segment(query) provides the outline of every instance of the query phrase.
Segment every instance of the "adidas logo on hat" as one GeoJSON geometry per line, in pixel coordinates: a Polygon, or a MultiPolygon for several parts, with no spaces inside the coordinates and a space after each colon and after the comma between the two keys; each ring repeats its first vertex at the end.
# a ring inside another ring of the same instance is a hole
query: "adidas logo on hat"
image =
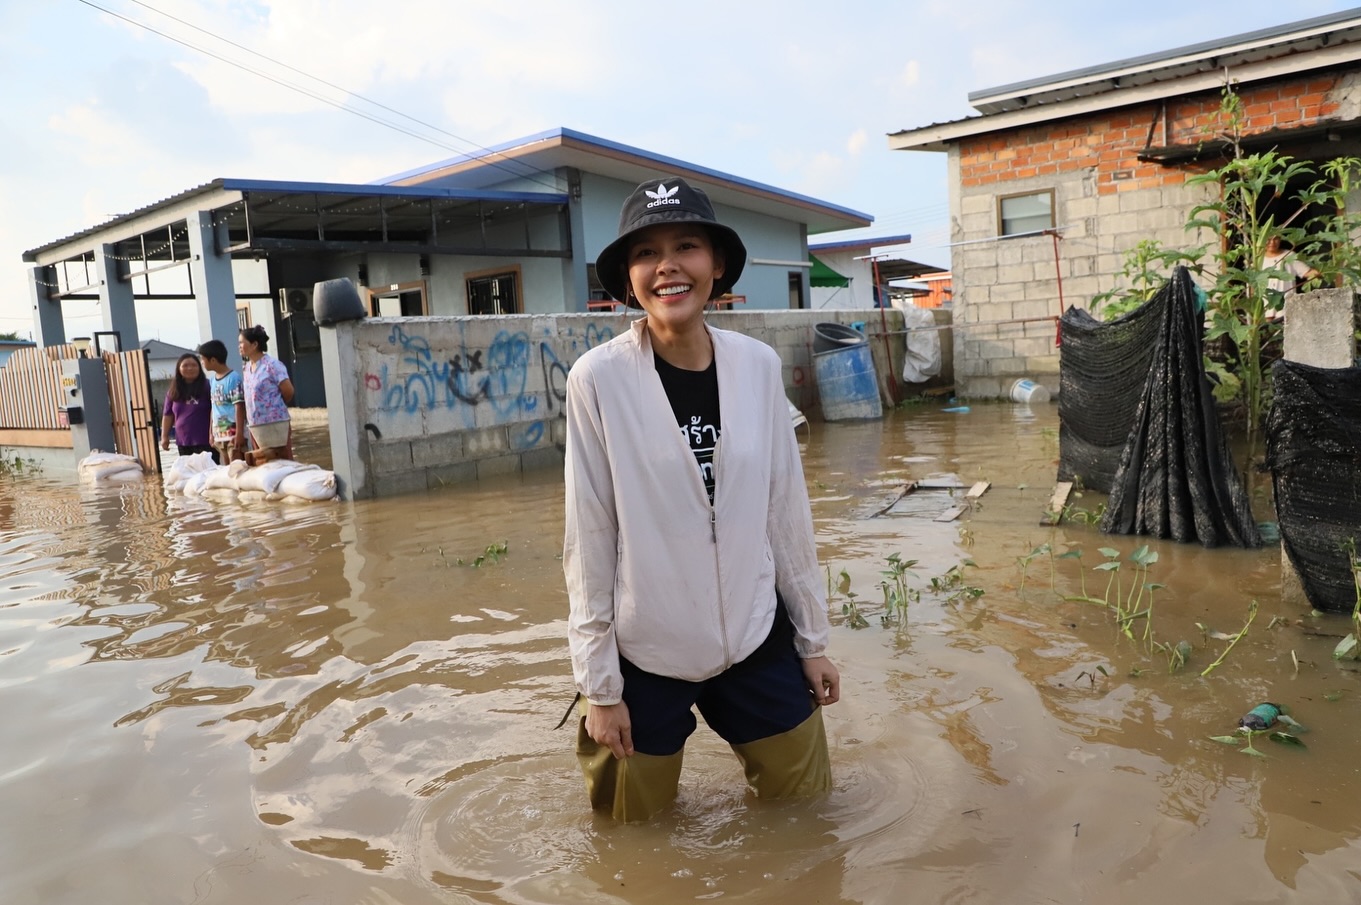
{"type": "Polygon", "coordinates": [[[652,199],[645,207],[649,209],[664,205],[680,205],[681,201],[674,197],[678,191],[680,185],[674,186],[670,189],[666,188],[663,183],[659,183],[655,192],[651,190],[645,190],[645,194],[652,199]]]}

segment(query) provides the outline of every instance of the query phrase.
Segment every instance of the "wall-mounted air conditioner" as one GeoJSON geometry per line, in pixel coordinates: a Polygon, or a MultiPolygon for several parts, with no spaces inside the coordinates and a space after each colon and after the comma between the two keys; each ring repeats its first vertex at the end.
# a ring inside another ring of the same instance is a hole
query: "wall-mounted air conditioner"
{"type": "Polygon", "coordinates": [[[294,287],[279,289],[279,312],[281,317],[286,318],[296,315],[304,314],[310,317],[313,311],[313,288],[294,287]]]}

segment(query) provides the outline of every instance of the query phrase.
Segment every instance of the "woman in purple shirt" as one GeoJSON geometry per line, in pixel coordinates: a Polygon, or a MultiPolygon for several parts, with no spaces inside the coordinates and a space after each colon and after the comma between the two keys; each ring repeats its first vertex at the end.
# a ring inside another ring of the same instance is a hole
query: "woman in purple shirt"
{"type": "Polygon", "coordinates": [[[212,453],[215,462],[220,461],[211,441],[211,418],[212,412],[210,388],[197,356],[187,352],[178,359],[175,374],[166,397],[163,410],[161,447],[164,451],[169,449],[171,427],[173,426],[178,453],[183,456],[206,451],[212,453]]]}

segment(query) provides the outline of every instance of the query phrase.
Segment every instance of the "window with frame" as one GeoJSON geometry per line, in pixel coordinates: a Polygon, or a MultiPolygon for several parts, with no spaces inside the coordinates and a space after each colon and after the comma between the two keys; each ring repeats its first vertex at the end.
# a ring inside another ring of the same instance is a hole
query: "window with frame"
{"type": "Polygon", "coordinates": [[[391,284],[384,288],[367,288],[369,315],[374,317],[421,316],[429,314],[427,300],[428,287],[424,280],[395,284],[391,284]]]}
{"type": "Polygon", "coordinates": [[[1008,195],[999,197],[997,210],[998,218],[998,231],[1000,236],[1009,236],[1030,233],[1054,228],[1054,190],[1008,195]]]}
{"type": "Polygon", "coordinates": [[[468,314],[473,315],[513,314],[521,312],[519,289],[521,274],[519,267],[504,269],[465,274],[468,314]]]}

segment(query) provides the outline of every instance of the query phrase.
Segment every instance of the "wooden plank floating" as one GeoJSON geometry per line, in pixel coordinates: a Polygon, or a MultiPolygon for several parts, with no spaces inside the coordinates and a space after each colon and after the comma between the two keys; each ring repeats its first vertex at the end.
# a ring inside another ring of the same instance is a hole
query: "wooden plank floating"
{"type": "Polygon", "coordinates": [[[991,486],[990,482],[981,481],[974,484],[965,495],[967,499],[973,500],[981,497],[991,486]]]}
{"type": "Polygon", "coordinates": [[[940,475],[919,480],[915,484],[918,489],[930,490],[957,489],[965,486],[962,480],[956,475],[940,475]]]}
{"type": "Polygon", "coordinates": [[[964,505],[957,505],[947,510],[933,520],[939,522],[952,522],[969,509],[964,505]]]}
{"type": "Polygon", "coordinates": [[[918,487],[917,482],[910,482],[902,487],[892,501],[882,508],[874,513],[871,517],[877,517],[885,515],[901,500],[918,487]]]}
{"type": "Polygon", "coordinates": [[[1058,482],[1055,487],[1049,503],[1049,508],[1045,516],[1039,523],[1043,526],[1053,526],[1059,524],[1065,507],[1073,488],[1073,482],[1058,482]]]}

